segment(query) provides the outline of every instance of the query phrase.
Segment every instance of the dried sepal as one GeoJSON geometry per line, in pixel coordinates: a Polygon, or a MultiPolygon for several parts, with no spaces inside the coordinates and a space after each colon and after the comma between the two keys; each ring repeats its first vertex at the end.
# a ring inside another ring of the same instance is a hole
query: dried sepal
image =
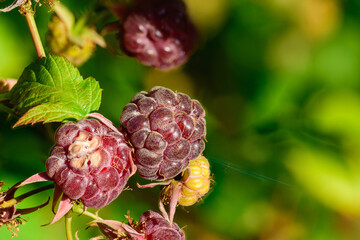
{"type": "Polygon", "coordinates": [[[97,226],[108,239],[125,240],[145,240],[144,235],[144,234],[137,232],[131,225],[125,224],[125,223],[113,220],[95,220],[91,222],[90,221],[90,226],[97,226]]]}
{"type": "MultiPolygon", "coordinates": [[[[177,224],[170,221],[169,216],[161,202],[159,204],[161,214],[157,212],[153,211],[147,211],[142,214],[138,222],[134,222],[127,214],[128,224],[121,222],[113,220],[95,220],[90,223],[91,226],[95,226],[99,227],[102,232],[108,239],[119,240],[156,240],[160,239],[173,240],[184,240],[185,236],[184,232],[179,228],[177,224]]],[[[95,239],[101,239],[100,237],[95,239]]]]}
{"type": "MultiPolygon", "coordinates": [[[[18,197],[15,197],[15,192],[21,187],[28,184],[41,181],[48,181],[49,179],[43,173],[39,173],[34,175],[23,181],[17,183],[8,190],[6,191],[0,191],[0,227],[6,225],[11,232],[13,237],[16,236],[19,229],[18,226],[26,222],[20,217],[23,215],[28,214],[38,210],[42,208],[48,204],[50,199],[49,199],[44,203],[37,206],[24,209],[18,209],[17,206],[22,200],[40,191],[35,191],[29,192],[18,197]]],[[[0,189],[4,184],[4,182],[0,181],[0,189]]],[[[44,190],[50,188],[47,186],[41,189],[44,190]]]]}
{"type": "MultiPolygon", "coordinates": [[[[0,9],[0,12],[8,12],[26,3],[27,2],[29,2],[29,0],[15,0],[14,2],[7,7],[0,9]]],[[[37,2],[40,0],[34,0],[37,2]]]]}
{"type": "Polygon", "coordinates": [[[56,222],[62,218],[68,211],[70,211],[73,205],[73,202],[65,195],[63,195],[61,200],[60,201],[59,206],[55,215],[51,222],[47,224],[46,224],[42,226],[50,225],[56,222]]]}

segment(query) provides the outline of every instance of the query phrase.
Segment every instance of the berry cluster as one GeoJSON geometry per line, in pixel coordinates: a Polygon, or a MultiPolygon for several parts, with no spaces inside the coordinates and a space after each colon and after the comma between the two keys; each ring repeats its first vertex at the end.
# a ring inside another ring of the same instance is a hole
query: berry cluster
{"type": "MultiPolygon", "coordinates": [[[[204,140],[206,133],[205,111],[199,102],[182,93],[175,93],[169,89],[162,87],[154,87],[148,92],[141,92],[134,96],[130,103],[124,107],[120,120],[123,125],[121,132],[113,126],[111,122],[98,113],[88,115],[100,119],[82,119],[76,123],[69,122],[60,127],[56,134],[56,144],[46,162],[47,176],[51,178],[68,198],[72,200],[81,200],[85,207],[101,208],[113,201],[121,192],[132,173],[133,163],[137,166],[137,171],[142,178],[153,180],[164,180],[173,178],[184,170],[181,182],[182,186],[180,195],[174,197],[183,206],[192,205],[210,189],[210,173],[208,161],[201,155],[205,146],[204,140]]],[[[152,211],[144,213],[135,227],[137,232],[145,236],[145,239],[163,239],[184,240],[184,233],[173,221],[174,205],[170,211],[170,218],[152,211]]],[[[99,227],[108,238],[115,238],[119,234],[100,222],[99,227]]],[[[163,191],[170,200],[173,187],[163,191]]]]}
{"type": "MultiPolygon", "coordinates": [[[[46,162],[46,172],[38,173],[15,185],[6,192],[0,191],[0,226],[5,225],[15,228],[22,223],[20,216],[37,210],[47,205],[48,201],[36,207],[25,209],[17,209],[17,204],[25,198],[54,187],[53,204],[53,211],[59,200],[57,210],[51,224],[66,216],[66,236],[70,239],[71,229],[68,225],[71,220],[70,211],[94,217],[90,225],[99,227],[108,239],[159,240],[185,240],[185,234],[173,220],[177,202],[184,206],[192,205],[210,189],[210,175],[209,164],[202,154],[205,147],[206,126],[205,111],[199,102],[182,93],[176,92],[164,87],[154,87],[147,92],[143,91],[135,95],[123,109],[120,119],[122,125],[118,129],[107,119],[95,111],[100,108],[101,90],[95,79],[84,80],[73,66],[61,57],[47,57],[35,30],[31,29],[39,61],[28,67],[19,80],[20,84],[10,95],[10,104],[15,103],[14,98],[24,94],[24,98],[15,107],[21,108],[30,102],[34,102],[34,106],[26,110],[14,126],[40,122],[65,122],[74,118],[79,121],[65,123],[56,132],[55,143],[46,162]],[[87,212],[86,207],[101,209],[117,198],[135,171],[144,179],[159,181],[154,184],[167,185],[159,202],[160,213],[153,211],[146,211],[135,224],[129,217],[129,224],[110,220],[104,220],[95,214],[87,212]],[[21,186],[42,181],[51,181],[55,182],[14,198],[15,191],[21,186]],[[43,95],[39,92],[48,88],[48,79],[54,89],[43,95]],[[75,94],[64,99],[60,95],[66,95],[68,89],[74,89],[75,94]],[[164,205],[164,194],[170,204],[169,213],[166,212],[164,205]],[[182,178],[179,182],[173,179],[181,174],[182,178]],[[73,86],[75,77],[81,84],[73,86]],[[64,91],[56,91],[59,85],[64,91]],[[74,110],[75,103],[80,109],[74,110]],[[42,70],[33,72],[33,68],[42,70]]],[[[120,20],[121,28],[118,23],[105,25],[120,32],[121,44],[125,53],[138,59],[142,64],[165,70],[175,68],[186,62],[196,43],[196,30],[188,15],[183,0],[132,0],[133,5],[117,0],[115,5],[127,6],[120,20]]],[[[106,26],[99,35],[94,26],[102,25],[97,22],[98,18],[90,19],[93,15],[90,11],[77,21],[70,10],[58,3],[52,3],[55,13],[49,21],[46,41],[51,53],[65,57],[73,64],[79,66],[89,59],[97,45],[107,47],[103,37],[106,33],[106,26]]],[[[0,11],[9,10],[20,5],[30,28],[36,28],[32,18],[33,14],[30,1],[21,0],[0,11]]],[[[101,6],[93,11],[108,10],[101,6]]],[[[11,87],[2,90],[10,91],[11,87]]],[[[0,189],[3,184],[0,180],[0,189]]]]}
{"type": "MultiPolygon", "coordinates": [[[[128,179],[133,174],[135,164],[138,172],[141,177],[152,180],[162,180],[172,179],[182,172],[182,177],[181,181],[170,180],[171,184],[163,190],[162,201],[177,203],[184,206],[190,206],[199,200],[210,188],[210,171],[208,161],[201,155],[205,147],[204,140],[206,133],[205,111],[199,102],[182,93],[176,93],[166,87],[154,87],[148,92],[141,92],[135,95],[129,104],[124,107],[120,120],[123,125],[120,130],[114,127],[111,122],[98,113],[88,114],[96,119],[81,119],[77,123],[69,122],[60,127],[56,134],[56,142],[46,163],[46,174],[62,191],[66,197],[72,200],[80,200],[85,207],[101,208],[113,201],[122,191],[128,179]],[[176,191],[176,184],[181,185],[180,192],[176,191]]],[[[125,230],[121,227],[108,226],[108,222],[100,222],[96,224],[109,239],[158,239],[185,240],[184,232],[173,222],[176,204],[171,204],[169,217],[162,206],[162,215],[152,211],[145,212],[136,225],[127,226],[125,230]],[[121,236],[125,233],[126,237],[121,236]]],[[[60,204],[58,212],[65,213],[72,205],[60,204]]],[[[59,216],[55,216],[54,221],[58,220],[59,216]]]]}
{"type": "Polygon", "coordinates": [[[161,180],[173,178],[180,173],[187,166],[189,161],[198,157],[203,151],[205,147],[204,139],[206,132],[205,112],[201,105],[197,100],[193,100],[185,94],[181,93],[175,93],[169,89],[162,87],[154,87],[148,92],[141,92],[134,96],[130,103],[125,106],[120,121],[126,128],[127,136],[135,150],[135,163],[142,178],[153,180],[161,180]]]}

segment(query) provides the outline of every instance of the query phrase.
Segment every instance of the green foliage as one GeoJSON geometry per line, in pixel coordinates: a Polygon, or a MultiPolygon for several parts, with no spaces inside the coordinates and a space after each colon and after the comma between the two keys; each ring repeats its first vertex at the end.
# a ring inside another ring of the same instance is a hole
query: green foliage
{"type": "Polygon", "coordinates": [[[338,161],[335,154],[332,154],[327,151],[311,148],[304,146],[297,146],[299,147],[292,149],[287,157],[287,165],[299,183],[317,199],[325,205],[343,214],[356,214],[360,213],[360,188],[358,175],[358,171],[355,172],[350,170],[350,166],[347,166],[338,161]]]}
{"type": "Polygon", "coordinates": [[[11,102],[14,106],[13,110],[18,114],[23,116],[17,122],[14,127],[27,124],[34,124],[38,122],[62,122],[69,119],[74,119],[78,120],[82,118],[90,112],[98,110],[101,100],[101,90],[97,81],[93,78],[83,79],[78,70],[69,62],[65,58],[49,55],[48,57],[39,59],[27,67],[22,74],[18,82],[11,91],[10,96],[11,102]]]}

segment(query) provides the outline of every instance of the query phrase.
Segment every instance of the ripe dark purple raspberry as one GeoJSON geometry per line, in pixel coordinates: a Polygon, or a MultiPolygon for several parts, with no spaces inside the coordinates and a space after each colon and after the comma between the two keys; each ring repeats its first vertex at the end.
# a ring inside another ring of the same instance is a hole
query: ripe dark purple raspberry
{"type": "Polygon", "coordinates": [[[163,217],[160,213],[151,210],[143,213],[140,217],[138,227],[138,231],[145,234],[145,239],[148,240],[185,240],[185,236],[184,231],[180,229],[176,223],[171,223],[163,217]]]}
{"type": "Polygon", "coordinates": [[[136,5],[125,18],[123,26],[122,44],[125,51],[128,55],[136,57],[141,63],[161,69],[170,69],[178,66],[184,63],[188,58],[195,44],[196,36],[196,31],[186,12],[186,7],[182,0],[138,0],[136,5]]]}
{"type": "Polygon", "coordinates": [[[63,125],[56,133],[56,144],[53,148],[50,156],[46,162],[47,173],[71,200],[81,199],[85,206],[95,208],[101,208],[113,201],[122,191],[131,173],[131,160],[132,162],[131,148],[127,143],[123,135],[111,129],[98,121],[94,119],[82,119],[76,123],[70,122],[63,125]]]}
{"type": "Polygon", "coordinates": [[[125,106],[120,121],[126,128],[127,136],[135,150],[135,162],[139,175],[145,179],[154,180],[161,180],[173,178],[181,172],[188,165],[189,161],[196,158],[203,152],[205,145],[203,138],[205,138],[206,132],[205,112],[200,103],[196,100],[192,100],[188,95],[181,93],[175,93],[169,89],[162,87],[154,87],[148,92],[141,92],[134,96],[130,103],[125,106]]]}

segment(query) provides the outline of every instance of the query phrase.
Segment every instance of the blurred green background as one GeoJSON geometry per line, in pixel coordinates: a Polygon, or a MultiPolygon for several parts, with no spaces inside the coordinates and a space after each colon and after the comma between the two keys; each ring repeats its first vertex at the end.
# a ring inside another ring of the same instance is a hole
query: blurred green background
{"type": "MultiPolygon", "coordinates": [[[[123,106],[140,90],[149,90],[152,86],[161,85],[186,93],[200,101],[207,110],[207,142],[204,154],[210,160],[214,181],[210,194],[194,207],[178,208],[174,219],[186,231],[187,239],[224,240],[236,239],[257,240],[294,240],[300,239],[323,240],[353,240],[360,238],[360,0],[186,0],[190,14],[199,29],[200,39],[198,47],[185,66],[174,71],[162,72],[141,65],[134,59],[124,56],[116,56],[103,49],[97,49],[93,57],[79,69],[83,77],[94,76],[104,90],[100,112],[118,125],[123,106]]],[[[6,182],[5,188],[37,172],[45,171],[44,162],[54,141],[50,133],[42,126],[11,128],[15,120],[8,120],[6,113],[0,113],[0,179],[6,182]]],[[[37,58],[35,53],[25,20],[17,11],[0,14],[0,77],[18,78],[24,68],[37,58]]],[[[160,188],[138,190],[135,182],[148,183],[136,176],[128,182],[133,191],[124,191],[118,199],[102,210],[100,214],[103,218],[123,220],[128,210],[134,219],[138,219],[142,212],[151,209],[156,210],[160,188]]],[[[24,217],[28,222],[20,227],[17,239],[65,239],[64,221],[45,227],[39,227],[53,218],[52,210],[48,207],[24,217]]],[[[85,229],[88,217],[75,218],[74,229],[79,229],[79,239],[88,239],[100,233],[94,228],[85,229]]],[[[37,10],[36,19],[42,39],[44,40],[50,15],[46,6],[37,10]]],[[[80,15],[93,1],[68,1],[61,1],[80,15]]],[[[52,191],[28,199],[18,207],[27,207],[45,201],[52,191]]],[[[11,235],[4,226],[0,230],[0,239],[10,239],[11,235]]],[[[55,130],[58,125],[54,124],[49,127],[55,130]]]]}

